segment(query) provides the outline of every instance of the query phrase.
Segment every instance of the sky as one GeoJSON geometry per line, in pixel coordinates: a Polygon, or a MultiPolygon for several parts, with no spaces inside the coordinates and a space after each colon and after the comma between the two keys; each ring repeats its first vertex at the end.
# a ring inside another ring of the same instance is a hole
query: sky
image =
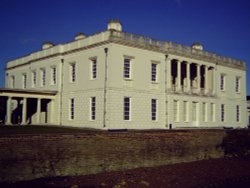
{"type": "MultiPolygon", "coordinates": [[[[203,44],[205,51],[214,52],[220,55],[234,58],[245,61],[247,66],[247,83],[250,83],[250,0],[69,0],[0,0],[0,88],[4,87],[4,76],[6,64],[9,60],[12,60],[40,50],[43,42],[50,41],[56,44],[62,44],[73,40],[75,35],[80,32],[90,35],[107,29],[107,22],[111,19],[119,19],[123,27],[123,31],[150,37],[157,40],[170,41],[188,46],[191,46],[193,42],[199,42],[203,44]]],[[[247,85],[247,95],[250,95],[250,86],[247,85]]]]}

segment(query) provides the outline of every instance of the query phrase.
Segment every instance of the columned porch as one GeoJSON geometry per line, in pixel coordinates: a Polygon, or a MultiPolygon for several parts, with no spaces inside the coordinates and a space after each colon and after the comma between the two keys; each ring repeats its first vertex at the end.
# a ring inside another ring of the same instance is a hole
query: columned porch
{"type": "Polygon", "coordinates": [[[34,124],[45,124],[50,123],[50,124],[54,122],[53,113],[53,109],[56,91],[41,91],[29,90],[13,89],[9,89],[3,88],[5,89],[0,89],[0,102],[2,106],[1,113],[2,114],[0,118],[2,124],[10,125],[15,124],[23,125],[34,124]]]}

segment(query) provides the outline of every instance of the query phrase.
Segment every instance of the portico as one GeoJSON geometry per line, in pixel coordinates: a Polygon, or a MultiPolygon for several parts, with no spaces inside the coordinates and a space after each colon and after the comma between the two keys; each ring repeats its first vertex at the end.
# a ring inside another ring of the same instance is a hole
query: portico
{"type": "Polygon", "coordinates": [[[8,125],[17,124],[23,125],[32,124],[42,124],[53,123],[53,117],[52,115],[56,91],[38,91],[32,90],[12,89],[0,89],[0,98],[2,98],[1,102],[5,104],[1,104],[6,106],[4,114],[4,124],[8,125]]]}
{"type": "Polygon", "coordinates": [[[167,63],[167,67],[168,71],[167,76],[167,84],[168,92],[180,93],[193,94],[204,95],[208,95],[210,96],[214,94],[214,82],[213,84],[214,76],[214,71],[215,67],[214,66],[192,62],[189,62],[185,60],[172,59],[168,59],[166,63],[167,63]]]}

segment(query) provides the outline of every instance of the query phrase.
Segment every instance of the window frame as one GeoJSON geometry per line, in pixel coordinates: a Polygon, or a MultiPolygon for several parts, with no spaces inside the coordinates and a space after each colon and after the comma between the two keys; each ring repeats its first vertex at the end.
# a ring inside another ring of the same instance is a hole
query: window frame
{"type": "Polygon", "coordinates": [[[151,101],[151,120],[153,121],[157,121],[158,119],[158,113],[157,115],[158,111],[157,109],[158,105],[158,100],[154,98],[152,98],[151,101]]]}
{"type": "Polygon", "coordinates": [[[41,75],[41,85],[42,87],[46,86],[46,68],[42,68],[40,69],[41,75]]]}
{"type": "Polygon", "coordinates": [[[74,62],[70,63],[69,62],[70,70],[69,68],[70,74],[68,75],[70,75],[69,79],[70,83],[75,83],[76,81],[76,63],[74,62]]]}
{"type": "Polygon", "coordinates": [[[37,74],[36,70],[32,70],[31,75],[31,85],[32,87],[36,87],[37,83],[37,74]]]}
{"type": "Polygon", "coordinates": [[[96,119],[96,97],[94,96],[95,97],[90,97],[90,121],[95,121],[96,119]]]}
{"type": "Polygon", "coordinates": [[[225,86],[226,78],[225,80],[226,76],[225,74],[220,74],[220,91],[225,91],[225,86]]]}
{"type": "Polygon", "coordinates": [[[225,122],[225,104],[221,104],[221,122],[225,122]]]}
{"type": "Polygon", "coordinates": [[[240,88],[241,77],[237,76],[236,75],[235,84],[235,91],[236,93],[240,93],[240,92],[241,86],[240,88]]]}
{"type": "Polygon", "coordinates": [[[69,120],[74,120],[75,118],[75,98],[70,98],[69,107],[69,120]]]}
{"type": "Polygon", "coordinates": [[[154,83],[158,83],[158,70],[159,62],[153,61],[151,61],[151,82],[154,83]]]}
{"type": "Polygon", "coordinates": [[[131,97],[124,97],[123,100],[123,120],[126,121],[131,121],[131,97]]]}
{"type": "Polygon", "coordinates": [[[236,105],[236,122],[240,122],[240,105],[236,105]]]}
{"type": "Polygon", "coordinates": [[[97,58],[90,58],[91,64],[91,80],[93,80],[97,79],[97,58]]]}
{"type": "Polygon", "coordinates": [[[57,67],[56,66],[52,66],[51,69],[51,85],[56,85],[57,83],[57,67]]]}
{"type": "Polygon", "coordinates": [[[22,85],[23,89],[26,89],[27,87],[27,73],[23,73],[22,76],[22,85]]]}
{"type": "Polygon", "coordinates": [[[131,64],[132,60],[130,58],[126,58],[125,56],[123,63],[123,78],[126,80],[131,80],[132,79],[131,70],[131,64]]]}

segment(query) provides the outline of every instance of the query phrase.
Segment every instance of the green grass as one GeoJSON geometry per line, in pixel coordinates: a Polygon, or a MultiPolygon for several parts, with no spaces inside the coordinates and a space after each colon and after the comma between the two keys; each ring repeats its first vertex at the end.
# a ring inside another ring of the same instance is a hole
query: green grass
{"type": "MultiPolygon", "coordinates": [[[[85,129],[70,127],[66,127],[48,126],[28,125],[22,126],[5,126],[1,125],[0,128],[0,137],[1,135],[5,135],[24,134],[39,134],[58,133],[78,133],[90,131],[90,129],[85,129]]],[[[96,129],[95,131],[97,131],[96,129]]]]}

